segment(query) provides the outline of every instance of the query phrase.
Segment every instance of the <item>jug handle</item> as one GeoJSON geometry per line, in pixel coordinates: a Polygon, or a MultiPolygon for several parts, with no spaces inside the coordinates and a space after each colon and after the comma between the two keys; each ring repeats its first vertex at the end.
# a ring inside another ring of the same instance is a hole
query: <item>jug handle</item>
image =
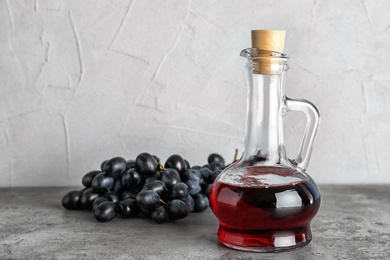
{"type": "Polygon", "coordinates": [[[299,111],[304,112],[307,118],[307,122],[303,137],[298,154],[296,159],[294,160],[298,167],[304,171],[305,171],[309,163],[314,141],[316,137],[320,121],[320,115],[318,109],[310,102],[306,100],[300,99],[293,99],[286,97],[287,112],[292,111],[299,111]]]}

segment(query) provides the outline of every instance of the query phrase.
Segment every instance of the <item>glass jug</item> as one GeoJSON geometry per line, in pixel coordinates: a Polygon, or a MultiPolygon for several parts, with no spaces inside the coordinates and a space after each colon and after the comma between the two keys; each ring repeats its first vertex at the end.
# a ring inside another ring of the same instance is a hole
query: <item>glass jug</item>
{"type": "Polygon", "coordinates": [[[228,166],[217,178],[213,184],[210,194],[211,207],[219,222],[218,238],[221,243],[232,248],[246,251],[265,252],[277,252],[302,247],[311,241],[310,223],[320,208],[320,194],[316,185],[310,176],[305,173],[308,165],[313,144],[319,124],[319,113],[313,104],[304,100],[291,99],[285,96],[283,88],[283,80],[288,66],[287,62],[288,56],[283,53],[285,31],[254,30],[252,34],[252,48],[244,49],[240,55],[247,58],[248,80],[248,90],[247,126],[244,152],[241,159],[228,166]],[[290,111],[303,111],[307,117],[307,123],[303,138],[297,158],[293,160],[287,159],[284,138],[284,115],[290,111]]]}

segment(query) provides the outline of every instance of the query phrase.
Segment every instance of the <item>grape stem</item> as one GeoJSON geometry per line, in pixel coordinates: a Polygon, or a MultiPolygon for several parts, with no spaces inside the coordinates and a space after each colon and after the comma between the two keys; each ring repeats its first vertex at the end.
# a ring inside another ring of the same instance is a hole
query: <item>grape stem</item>
{"type": "Polygon", "coordinates": [[[160,202],[165,206],[169,205],[169,202],[166,202],[161,199],[160,198],[160,202]]]}
{"type": "Polygon", "coordinates": [[[167,169],[159,162],[161,161],[158,161],[158,162],[158,169],[159,171],[163,171],[167,169]]]}
{"type": "Polygon", "coordinates": [[[233,161],[236,161],[238,156],[238,148],[236,148],[235,151],[234,157],[233,161]]]}
{"type": "Polygon", "coordinates": [[[161,159],[157,157],[156,159],[158,167],[159,172],[160,171],[163,171],[167,169],[161,164],[161,159]]]}

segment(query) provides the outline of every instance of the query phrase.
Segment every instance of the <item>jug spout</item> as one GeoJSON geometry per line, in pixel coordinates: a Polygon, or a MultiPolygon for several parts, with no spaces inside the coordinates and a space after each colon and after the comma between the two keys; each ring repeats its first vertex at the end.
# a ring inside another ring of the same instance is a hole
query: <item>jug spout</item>
{"type": "Polygon", "coordinates": [[[251,60],[257,57],[270,58],[283,58],[287,60],[289,57],[287,54],[273,51],[266,50],[255,48],[245,48],[247,49],[243,49],[240,53],[240,56],[244,57],[250,60],[251,60]]]}
{"type": "Polygon", "coordinates": [[[248,59],[248,63],[247,64],[254,74],[273,75],[278,75],[283,73],[281,72],[288,70],[289,67],[287,63],[289,57],[287,54],[271,51],[254,48],[248,48],[241,51],[240,56],[244,57],[248,59]]]}

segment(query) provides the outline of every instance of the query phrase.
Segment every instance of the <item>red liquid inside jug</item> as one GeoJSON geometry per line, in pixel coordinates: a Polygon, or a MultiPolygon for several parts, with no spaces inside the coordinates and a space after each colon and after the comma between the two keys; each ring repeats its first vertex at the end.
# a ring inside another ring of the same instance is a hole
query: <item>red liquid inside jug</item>
{"type": "Polygon", "coordinates": [[[293,169],[282,167],[253,166],[246,168],[249,176],[241,178],[238,185],[221,182],[217,180],[213,185],[210,195],[211,206],[220,224],[218,235],[220,242],[230,247],[248,250],[252,247],[259,251],[266,247],[268,252],[279,247],[285,249],[309,243],[311,239],[310,223],[320,207],[320,195],[318,189],[312,180],[303,174],[293,169]],[[288,183],[283,184],[283,179],[288,183]],[[277,182],[280,184],[271,184],[277,182]]]}

